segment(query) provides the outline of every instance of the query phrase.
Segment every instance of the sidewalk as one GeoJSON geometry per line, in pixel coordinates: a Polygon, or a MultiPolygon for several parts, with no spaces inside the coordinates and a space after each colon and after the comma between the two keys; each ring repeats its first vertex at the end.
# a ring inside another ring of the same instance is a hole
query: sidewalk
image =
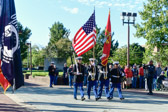
{"type": "Polygon", "coordinates": [[[8,112],[6,111],[13,112],[11,111],[16,112],[32,112],[27,109],[28,108],[22,107],[12,100],[7,96],[5,95],[1,92],[0,93],[0,112],[8,112]]]}
{"type": "MultiPolygon", "coordinates": [[[[124,89],[121,91],[129,92],[136,93],[144,95],[148,95],[146,94],[150,91],[146,91],[143,89],[124,89]]],[[[153,91],[154,94],[152,96],[166,98],[168,98],[168,91],[153,91]]]]}
{"type": "Polygon", "coordinates": [[[15,90],[15,94],[7,93],[6,95],[8,96],[19,104],[30,108],[35,111],[46,112],[143,112],[157,112],[161,110],[163,111],[161,112],[166,112],[168,111],[167,106],[168,108],[168,97],[161,97],[164,95],[157,96],[155,95],[159,94],[154,92],[154,95],[146,95],[147,91],[139,90],[140,89],[132,90],[134,89],[123,90],[123,94],[126,100],[120,101],[118,97],[118,94],[115,90],[113,100],[109,101],[105,98],[104,91],[103,92],[102,99],[98,100],[100,101],[95,101],[94,94],[93,96],[93,91],[91,91],[91,98],[89,101],[87,98],[86,92],[86,88],[84,88],[85,96],[86,100],[81,102],[80,97],[80,93],[78,89],[78,100],[74,100],[73,97],[73,89],[68,86],[54,86],[54,88],[50,88],[49,89],[48,84],[44,83],[42,84],[36,81],[30,80],[25,80],[25,86],[24,86],[16,91],[15,90]]]}

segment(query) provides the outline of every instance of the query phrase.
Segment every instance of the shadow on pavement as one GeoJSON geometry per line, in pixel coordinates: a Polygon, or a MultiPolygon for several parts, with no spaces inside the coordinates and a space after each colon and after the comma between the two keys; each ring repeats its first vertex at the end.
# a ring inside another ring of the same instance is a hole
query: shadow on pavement
{"type": "Polygon", "coordinates": [[[12,112],[31,112],[27,110],[27,111],[26,110],[26,108],[20,107],[18,105],[14,104],[4,104],[0,103],[0,111],[2,111],[6,112],[7,111],[12,112]]]}
{"type": "MultiPolygon", "coordinates": [[[[48,105],[61,107],[59,106],[61,106],[69,108],[74,108],[72,109],[78,108],[85,109],[83,108],[90,109],[116,109],[131,110],[137,110],[135,109],[129,109],[117,107],[111,106],[109,107],[105,106],[101,105],[103,106],[97,105],[83,104],[75,104],[63,103],[59,103],[45,102],[25,102],[33,105],[46,105],[44,106],[48,105]]],[[[69,112],[76,112],[74,111],[68,110],[70,111],[65,110],[63,111],[66,112],[64,111],[69,112]]],[[[57,112],[62,112],[63,110],[59,111],[55,110],[57,112]]],[[[79,111],[82,112],[86,112],[83,110],[79,111]]],[[[39,111],[43,111],[45,110],[41,110],[39,111]]]]}
{"type": "Polygon", "coordinates": [[[24,82],[24,86],[40,86],[42,85],[32,83],[26,82],[24,82]]]}

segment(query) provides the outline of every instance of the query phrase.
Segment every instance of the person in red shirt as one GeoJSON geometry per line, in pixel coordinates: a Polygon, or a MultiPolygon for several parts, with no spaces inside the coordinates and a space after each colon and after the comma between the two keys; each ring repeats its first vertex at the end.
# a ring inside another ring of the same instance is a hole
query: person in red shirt
{"type": "Polygon", "coordinates": [[[143,88],[144,86],[144,70],[142,66],[141,65],[139,69],[139,73],[140,79],[139,88],[143,88]]]}
{"type": "Polygon", "coordinates": [[[132,83],[132,78],[133,74],[132,71],[129,66],[126,66],[124,71],[126,75],[126,88],[130,88],[130,86],[132,83]]]}

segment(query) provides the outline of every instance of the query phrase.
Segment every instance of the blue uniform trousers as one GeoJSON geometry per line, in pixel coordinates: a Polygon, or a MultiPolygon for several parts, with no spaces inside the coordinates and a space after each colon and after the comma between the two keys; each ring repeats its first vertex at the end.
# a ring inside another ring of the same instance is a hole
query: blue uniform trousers
{"type": "Polygon", "coordinates": [[[109,80],[103,80],[101,81],[100,79],[99,84],[98,93],[98,97],[101,97],[102,95],[103,86],[105,85],[105,89],[104,87],[105,90],[105,92],[107,99],[109,96],[109,80]]]}
{"type": "Polygon", "coordinates": [[[118,92],[119,98],[123,98],[121,90],[121,84],[119,83],[112,83],[111,86],[110,93],[109,91],[109,96],[113,98],[114,87],[115,88],[119,89],[118,90],[118,92]]]}
{"type": "Polygon", "coordinates": [[[52,87],[52,85],[54,82],[54,80],[55,76],[53,75],[49,75],[50,77],[50,87],[52,87]]]}
{"type": "Polygon", "coordinates": [[[144,76],[140,76],[140,79],[139,88],[144,88],[144,76]]]}
{"type": "Polygon", "coordinates": [[[84,95],[83,83],[74,83],[74,98],[77,98],[77,91],[79,85],[80,90],[81,98],[85,96],[84,95]]]}
{"type": "Polygon", "coordinates": [[[54,85],[57,85],[57,82],[58,76],[54,76],[54,85]]]}
{"type": "Polygon", "coordinates": [[[87,84],[87,76],[84,76],[84,86],[88,85],[87,84]]]}
{"type": "Polygon", "coordinates": [[[133,79],[132,88],[136,88],[137,81],[137,77],[133,77],[133,79]]]}
{"type": "Polygon", "coordinates": [[[72,86],[72,81],[74,77],[73,75],[69,75],[69,86],[72,86]]]}
{"type": "Polygon", "coordinates": [[[87,81],[87,93],[89,100],[90,98],[90,92],[92,87],[93,87],[93,91],[96,99],[98,97],[97,94],[97,88],[98,84],[97,81],[87,81]]]}

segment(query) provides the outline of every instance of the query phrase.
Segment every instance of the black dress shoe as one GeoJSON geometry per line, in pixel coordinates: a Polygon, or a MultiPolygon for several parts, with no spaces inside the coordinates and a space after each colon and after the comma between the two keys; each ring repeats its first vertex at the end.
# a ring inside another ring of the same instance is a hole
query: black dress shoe
{"type": "Polygon", "coordinates": [[[107,98],[109,101],[113,99],[113,97],[109,97],[107,98]]]}
{"type": "Polygon", "coordinates": [[[122,97],[124,98],[120,98],[120,100],[124,100],[126,98],[122,97]]]}
{"type": "Polygon", "coordinates": [[[95,98],[96,101],[100,100],[98,99],[100,98],[95,98]]]}
{"type": "Polygon", "coordinates": [[[101,99],[101,97],[98,97],[98,99],[101,99]]]}
{"type": "Polygon", "coordinates": [[[149,95],[153,95],[153,93],[146,93],[149,95]]]}
{"type": "Polygon", "coordinates": [[[75,98],[73,99],[77,100],[77,98],[75,98]]]}
{"type": "Polygon", "coordinates": [[[84,101],[86,99],[83,97],[82,96],[81,101],[84,101]]]}

